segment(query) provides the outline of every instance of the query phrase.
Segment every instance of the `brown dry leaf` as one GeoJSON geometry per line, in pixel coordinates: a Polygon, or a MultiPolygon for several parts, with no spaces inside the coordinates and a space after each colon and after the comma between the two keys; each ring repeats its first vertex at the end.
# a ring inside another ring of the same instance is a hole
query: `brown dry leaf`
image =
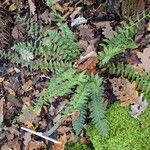
{"type": "Polygon", "coordinates": [[[28,128],[33,128],[33,123],[37,123],[39,120],[39,118],[37,116],[40,114],[36,114],[32,112],[32,110],[25,109],[24,111],[23,109],[23,115],[22,113],[19,117],[19,120],[20,122],[25,124],[28,128]]]}
{"type": "Polygon", "coordinates": [[[46,150],[46,146],[44,142],[42,141],[30,141],[28,145],[28,149],[26,150],[37,150],[41,149],[42,150],[46,150]]]}
{"type": "Polygon", "coordinates": [[[4,78],[2,77],[0,77],[0,83],[4,81],[4,78]]]}
{"type": "Polygon", "coordinates": [[[105,28],[103,30],[102,34],[107,38],[113,38],[113,33],[114,33],[112,28],[109,21],[108,23],[107,21],[105,28]]]}
{"type": "Polygon", "coordinates": [[[150,20],[147,26],[147,31],[150,31],[150,20]]]}
{"type": "Polygon", "coordinates": [[[33,0],[28,0],[30,11],[30,16],[34,15],[36,10],[35,1],[33,0]]]}
{"type": "Polygon", "coordinates": [[[22,87],[23,91],[25,92],[29,91],[31,86],[32,86],[33,82],[32,80],[28,80],[22,87]]]}
{"type": "Polygon", "coordinates": [[[28,132],[25,132],[24,136],[23,137],[24,141],[23,142],[25,146],[25,148],[23,149],[28,150],[28,145],[31,140],[31,136],[32,134],[28,132]]]}
{"type": "Polygon", "coordinates": [[[142,54],[142,52],[137,52],[138,59],[139,58],[140,58],[142,63],[137,65],[139,66],[139,67],[144,69],[146,72],[150,73],[150,47],[148,47],[144,49],[142,54]]]}
{"type": "Polygon", "coordinates": [[[89,29],[88,25],[80,25],[79,28],[79,35],[80,35],[82,40],[89,41],[90,41],[94,38],[94,34],[93,31],[92,33],[93,29],[89,29]]]}
{"type": "Polygon", "coordinates": [[[80,39],[82,40],[78,40],[80,41],[78,42],[80,47],[84,49],[85,50],[86,50],[88,46],[88,42],[84,40],[80,39]]]}
{"type": "Polygon", "coordinates": [[[88,74],[96,73],[96,64],[98,63],[98,59],[95,57],[96,58],[92,57],[88,59],[85,61],[85,62],[78,65],[77,68],[79,71],[84,71],[85,69],[88,74]]]}
{"type": "Polygon", "coordinates": [[[71,20],[73,20],[77,14],[80,14],[80,12],[82,8],[83,7],[79,7],[75,8],[75,9],[71,15],[70,16],[71,20]]]}
{"type": "Polygon", "coordinates": [[[136,86],[133,82],[132,84],[126,79],[122,77],[117,78],[109,79],[109,80],[111,83],[113,88],[113,92],[117,98],[119,101],[120,99],[121,105],[122,106],[128,106],[129,104],[133,104],[137,98],[138,97],[138,93],[136,89],[136,86]]]}
{"type": "Polygon", "coordinates": [[[51,17],[50,12],[47,8],[44,12],[45,13],[40,14],[39,17],[39,18],[45,22],[45,24],[51,23],[51,17]]]}
{"type": "Polygon", "coordinates": [[[67,136],[65,132],[62,136],[59,136],[61,137],[57,140],[63,143],[61,144],[55,144],[52,146],[52,150],[65,150],[65,145],[67,142],[67,136]]]}
{"type": "Polygon", "coordinates": [[[14,26],[13,30],[12,28],[12,35],[14,39],[18,39],[19,37],[19,32],[17,26],[14,26]]]}
{"type": "Polygon", "coordinates": [[[3,108],[5,100],[3,96],[0,100],[0,125],[3,121],[3,108]]]}
{"type": "Polygon", "coordinates": [[[58,3],[57,2],[54,6],[55,10],[60,11],[58,12],[64,13],[64,10],[63,6],[62,6],[58,3]]]}

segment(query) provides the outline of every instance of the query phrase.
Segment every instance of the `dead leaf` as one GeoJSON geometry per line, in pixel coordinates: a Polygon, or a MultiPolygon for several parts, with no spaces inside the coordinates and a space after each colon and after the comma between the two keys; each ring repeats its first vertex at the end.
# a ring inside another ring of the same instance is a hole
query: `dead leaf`
{"type": "Polygon", "coordinates": [[[148,47],[144,49],[143,52],[137,52],[138,59],[139,57],[141,60],[141,64],[138,64],[139,67],[144,69],[146,72],[150,73],[150,47],[148,47]]]}
{"type": "Polygon", "coordinates": [[[79,14],[82,8],[83,7],[79,7],[75,8],[75,10],[73,12],[70,16],[71,20],[73,20],[77,14],[79,14]]]}
{"type": "Polygon", "coordinates": [[[4,119],[3,112],[3,108],[5,100],[3,96],[0,100],[0,125],[3,121],[3,117],[4,119]]]}
{"type": "Polygon", "coordinates": [[[133,104],[137,98],[138,96],[138,92],[137,92],[135,83],[132,83],[132,84],[126,79],[122,77],[117,78],[109,79],[109,80],[111,83],[113,88],[113,92],[115,96],[116,96],[119,101],[120,99],[121,105],[122,106],[128,106],[129,104],[133,104]]]}
{"type": "Polygon", "coordinates": [[[30,16],[34,15],[36,10],[35,1],[33,0],[28,0],[30,11],[30,16]]]}
{"type": "Polygon", "coordinates": [[[80,36],[82,40],[90,42],[88,41],[91,41],[94,37],[93,29],[91,29],[87,26],[89,25],[80,25],[79,30],[79,36],[80,36]]]}
{"type": "Polygon", "coordinates": [[[150,22],[149,20],[147,27],[147,31],[150,31],[150,22]]]}
{"type": "Polygon", "coordinates": [[[96,57],[92,57],[88,59],[84,62],[80,64],[77,65],[79,66],[75,67],[80,71],[85,71],[86,69],[86,71],[89,75],[92,74],[96,73],[96,64],[98,63],[98,59],[96,57]]]}
{"type": "Polygon", "coordinates": [[[51,17],[50,12],[47,8],[44,12],[45,13],[40,14],[39,17],[39,18],[45,22],[45,24],[51,23],[51,17]]]}
{"type": "Polygon", "coordinates": [[[12,35],[14,39],[18,39],[19,37],[19,32],[17,26],[14,26],[13,30],[12,28],[12,35]]]}
{"type": "Polygon", "coordinates": [[[102,34],[107,38],[113,38],[114,31],[113,30],[110,24],[110,22],[107,22],[105,28],[103,28],[103,30],[102,34]]]}
{"type": "Polygon", "coordinates": [[[79,42],[78,42],[80,47],[84,49],[85,50],[86,50],[88,46],[88,42],[84,40],[79,40],[79,42]]]}
{"type": "Polygon", "coordinates": [[[32,80],[28,80],[22,87],[23,91],[25,92],[29,91],[31,86],[32,86],[33,83],[32,80]]]}
{"type": "Polygon", "coordinates": [[[146,99],[143,100],[143,94],[140,95],[142,96],[139,96],[136,100],[132,106],[131,104],[131,112],[128,113],[133,117],[133,118],[138,119],[138,116],[142,114],[140,113],[143,113],[147,107],[148,105],[148,103],[146,99]]]}
{"type": "Polygon", "coordinates": [[[65,133],[61,136],[60,137],[59,139],[58,137],[58,141],[62,142],[62,144],[55,144],[52,146],[52,150],[65,150],[65,145],[67,142],[67,135],[65,133]]]}
{"type": "Polygon", "coordinates": [[[25,132],[25,133],[23,137],[24,141],[23,142],[25,146],[25,150],[28,150],[28,145],[31,140],[31,136],[32,134],[28,132],[25,132]]]}
{"type": "Polygon", "coordinates": [[[39,122],[40,119],[36,116],[38,116],[40,111],[39,110],[38,114],[32,112],[34,111],[26,109],[21,111],[23,112],[22,113],[19,117],[19,121],[24,124],[29,128],[34,128],[33,126],[33,122],[34,123],[38,124],[36,123],[39,122]]]}
{"type": "Polygon", "coordinates": [[[5,97],[7,97],[7,100],[11,105],[21,107],[21,104],[17,98],[12,94],[9,94],[5,97]]]}
{"type": "Polygon", "coordinates": [[[2,77],[0,77],[0,83],[4,81],[4,78],[2,77]]]}
{"type": "Polygon", "coordinates": [[[46,150],[46,146],[44,142],[42,141],[30,141],[28,145],[28,150],[37,150],[41,149],[42,150],[46,150]]]}

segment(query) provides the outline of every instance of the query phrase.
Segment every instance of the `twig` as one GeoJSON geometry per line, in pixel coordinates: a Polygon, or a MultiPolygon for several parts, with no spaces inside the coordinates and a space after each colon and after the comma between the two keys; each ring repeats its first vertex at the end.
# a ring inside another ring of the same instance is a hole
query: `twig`
{"type": "Polygon", "coordinates": [[[21,129],[31,133],[32,134],[33,134],[45,139],[57,144],[62,144],[62,142],[56,140],[43,135],[41,132],[36,132],[26,128],[22,127],[21,128],[21,129]]]}

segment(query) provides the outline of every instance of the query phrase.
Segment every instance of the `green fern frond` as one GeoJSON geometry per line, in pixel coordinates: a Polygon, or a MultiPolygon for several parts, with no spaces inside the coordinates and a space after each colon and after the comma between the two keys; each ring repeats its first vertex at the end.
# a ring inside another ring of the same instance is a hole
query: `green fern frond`
{"type": "Polygon", "coordinates": [[[133,40],[133,36],[135,35],[137,26],[137,23],[133,22],[135,21],[129,20],[129,23],[123,22],[122,21],[121,27],[119,27],[118,26],[117,31],[114,32],[114,34],[113,38],[108,39],[104,39],[102,44],[99,44],[103,47],[103,51],[102,52],[101,51],[99,55],[100,61],[100,65],[104,65],[112,58],[118,54],[125,51],[126,49],[131,48],[132,48],[132,49],[137,47],[136,43],[133,40]]]}
{"type": "Polygon", "coordinates": [[[85,74],[86,73],[82,73],[78,74],[74,69],[70,68],[67,70],[66,70],[60,74],[53,77],[52,78],[50,81],[49,85],[43,96],[36,100],[35,104],[34,102],[35,110],[37,110],[42,107],[42,106],[47,104],[55,97],[63,96],[67,94],[69,94],[73,92],[72,89],[73,87],[77,86],[82,83],[80,82],[85,82],[87,77],[85,74]]]}
{"type": "Polygon", "coordinates": [[[77,136],[78,135],[81,133],[82,128],[83,128],[86,117],[86,105],[84,105],[80,107],[79,110],[80,113],[78,118],[74,121],[72,123],[73,128],[77,136]]]}
{"type": "Polygon", "coordinates": [[[137,85],[137,87],[140,91],[141,89],[141,92],[145,93],[145,95],[150,95],[149,92],[150,94],[150,75],[144,71],[141,71],[136,68],[134,68],[130,65],[125,65],[122,63],[118,63],[116,64],[112,64],[107,67],[109,72],[112,74],[121,75],[127,78],[132,82],[135,81],[137,85]]]}
{"type": "Polygon", "coordinates": [[[71,112],[76,111],[78,111],[81,106],[87,103],[87,101],[89,97],[89,94],[90,90],[89,92],[88,79],[86,83],[82,82],[79,84],[72,98],[71,99],[70,104],[69,102],[68,110],[69,108],[71,112]]]}
{"type": "Polygon", "coordinates": [[[103,92],[104,92],[102,84],[102,79],[97,76],[99,75],[96,75],[92,77],[91,82],[91,93],[90,98],[91,96],[91,101],[89,107],[90,108],[92,121],[95,126],[99,131],[101,135],[106,136],[107,136],[108,131],[107,130],[107,125],[105,117],[105,106],[103,102],[103,92]]]}

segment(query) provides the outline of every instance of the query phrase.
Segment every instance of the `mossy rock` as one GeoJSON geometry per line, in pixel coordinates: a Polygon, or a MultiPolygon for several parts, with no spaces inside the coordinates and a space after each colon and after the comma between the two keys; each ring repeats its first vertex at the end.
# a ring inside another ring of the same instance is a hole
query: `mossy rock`
{"type": "Polygon", "coordinates": [[[129,115],[129,108],[126,108],[119,106],[119,103],[114,103],[108,110],[106,114],[106,116],[108,123],[109,129],[109,133],[108,137],[105,137],[105,138],[99,135],[97,129],[92,125],[88,126],[87,130],[87,134],[89,135],[94,147],[95,147],[95,150],[150,150],[150,108],[148,107],[146,111],[139,117],[139,120],[136,120],[129,115]]]}
{"type": "Polygon", "coordinates": [[[70,142],[66,145],[65,150],[90,150],[88,145],[82,143],[78,141],[76,142],[70,142]]]}

